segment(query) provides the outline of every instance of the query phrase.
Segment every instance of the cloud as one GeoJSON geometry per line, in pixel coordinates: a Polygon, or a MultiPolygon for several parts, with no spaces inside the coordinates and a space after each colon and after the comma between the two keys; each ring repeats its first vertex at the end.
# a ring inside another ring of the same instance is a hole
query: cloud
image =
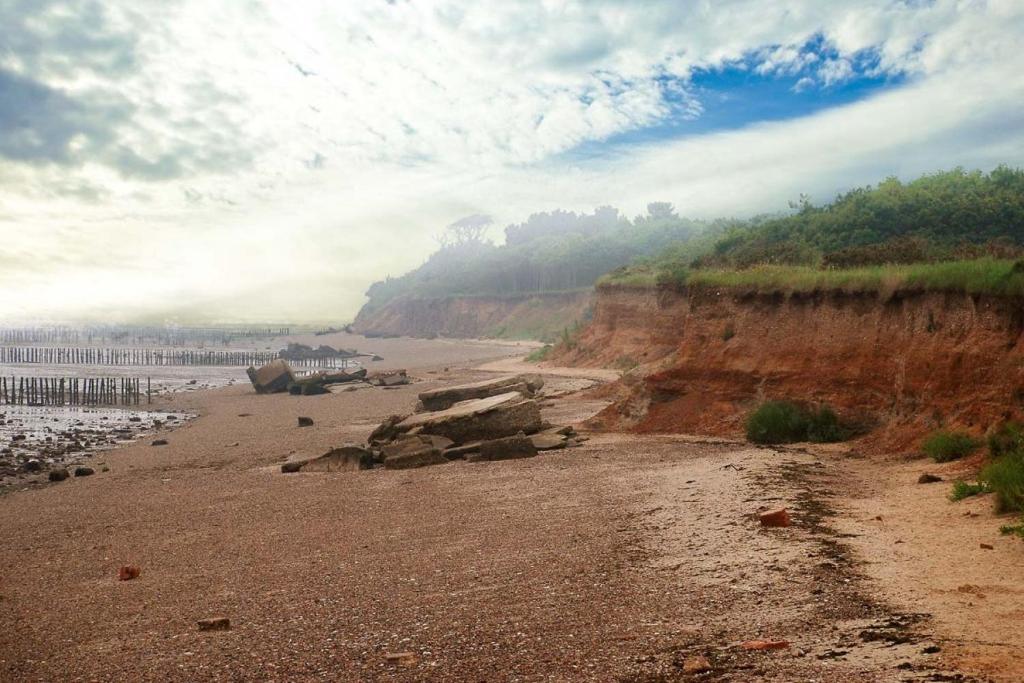
{"type": "Polygon", "coordinates": [[[0,69],[0,156],[15,161],[30,163],[44,162],[69,163],[110,143],[114,136],[114,127],[128,116],[128,108],[124,102],[109,102],[94,96],[73,97],[64,92],[16,74],[0,69]]]}
{"type": "Polygon", "coordinates": [[[0,229],[5,249],[42,255],[43,269],[13,269],[0,276],[0,316],[60,315],[74,310],[175,311],[183,297],[211,314],[252,318],[350,317],[371,280],[416,266],[434,246],[431,234],[462,215],[493,213],[499,226],[538,210],[615,205],[632,215],[654,200],[672,200],[683,214],[743,214],[779,208],[802,191],[821,196],[892,173],[910,174],[942,167],[1023,163],[1019,36],[1024,34],[1024,7],[1013,0],[908,2],[884,0],[724,0],[715,3],[517,0],[486,4],[433,0],[364,3],[185,0],[0,0],[0,74],[0,229]],[[648,143],[640,133],[712,115],[692,74],[739,68],[764,78],[791,78],[802,98],[858,79],[901,77],[879,95],[799,119],[648,143]],[[145,287],[124,286],[136,276],[139,255],[144,255],[145,287]],[[570,153],[586,145],[586,160],[570,153]]]}
{"type": "Polygon", "coordinates": [[[116,26],[105,3],[95,0],[78,0],[74,3],[57,0],[3,0],[0,4],[0,25],[4,26],[3,36],[0,40],[0,65],[15,72],[40,77],[74,80],[84,73],[113,77],[129,74],[137,67],[137,34],[125,26],[116,26]]]}

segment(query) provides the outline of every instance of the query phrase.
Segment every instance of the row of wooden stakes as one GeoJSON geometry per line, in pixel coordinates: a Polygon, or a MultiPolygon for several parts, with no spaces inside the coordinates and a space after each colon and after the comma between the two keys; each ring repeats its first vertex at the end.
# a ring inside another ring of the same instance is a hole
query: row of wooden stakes
{"type": "Polygon", "coordinates": [[[144,396],[146,404],[151,403],[151,379],[146,377],[146,392],[142,392],[141,378],[109,377],[88,378],[70,377],[0,377],[0,404],[38,406],[122,406],[139,405],[144,396]]]}

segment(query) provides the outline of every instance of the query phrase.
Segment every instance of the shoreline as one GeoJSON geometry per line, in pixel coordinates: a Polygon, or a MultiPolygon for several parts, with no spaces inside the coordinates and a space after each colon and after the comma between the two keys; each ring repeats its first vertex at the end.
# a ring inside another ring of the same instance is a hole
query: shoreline
{"type": "MultiPolygon", "coordinates": [[[[519,368],[515,362],[446,364],[413,372],[419,382],[391,389],[372,387],[323,396],[257,395],[244,384],[165,397],[154,408],[193,413],[196,418],[161,433],[169,445],[130,444],[104,453],[110,472],[0,497],[1,572],[0,679],[294,680],[298,678],[432,680],[476,678],[676,680],[687,663],[706,659],[714,675],[752,680],[886,681],[948,673],[947,666],[1014,681],[1015,633],[997,647],[976,645],[951,618],[965,595],[978,604],[983,598],[955,591],[973,570],[954,560],[968,550],[962,526],[935,531],[946,542],[960,533],[948,562],[932,562],[926,535],[905,536],[906,529],[944,509],[944,490],[928,488],[924,507],[910,507],[900,486],[924,464],[856,459],[843,449],[761,448],[724,440],[593,432],[582,446],[522,460],[487,463],[458,462],[412,470],[280,474],[279,464],[297,454],[317,455],[345,442],[362,442],[384,416],[413,410],[419,391],[519,368]],[[754,512],[782,505],[790,507],[796,521],[791,529],[759,530],[754,512]],[[780,652],[743,651],[738,642],[776,638],[790,643],[780,652]],[[229,617],[232,628],[219,634],[196,631],[198,619],[229,617]],[[908,600],[907,582],[930,585],[942,569],[940,592],[920,591],[908,600]],[[905,554],[898,566],[919,569],[888,577],[892,547],[905,554]],[[140,578],[122,583],[115,576],[120,565],[140,566],[140,578]],[[297,427],[297,416],[313,418],[313,427],[297,427]]],[[[580,423],[607,403],[588,399],[575,369],[529,366],[550,378],[542,410],[551,421],[580,423]]],[[[982,590],[1010,584],[1019,546],[1005,538],[982,590]]],[[[1001,592],[1005,613],[1024,598],[1001,592]]],[[[973,612],[975,633],[987,625],[973,612]]]]}

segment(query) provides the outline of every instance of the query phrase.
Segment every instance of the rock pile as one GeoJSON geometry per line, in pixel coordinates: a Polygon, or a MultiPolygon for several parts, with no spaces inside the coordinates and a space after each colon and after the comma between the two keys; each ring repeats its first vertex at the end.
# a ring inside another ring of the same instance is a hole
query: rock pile
{"type": "Polygon", "coordinates": [[[366,469],[379,465],[389,469],[405,469],[445,463],[460,459],[474,462],[533,457],[540,451],[563,448],[577,444],[572,427],[557,427],[543,422],[536,397],[545,383],[538,375],[516,375],[468,384],[426,391],[419,394],[418,411],[412,414],[391,416],[374,430],[366,447],[352,445],[337,449],[317,458],[284,463],[282,472],[329,471],[352,469],[366,469]]]}

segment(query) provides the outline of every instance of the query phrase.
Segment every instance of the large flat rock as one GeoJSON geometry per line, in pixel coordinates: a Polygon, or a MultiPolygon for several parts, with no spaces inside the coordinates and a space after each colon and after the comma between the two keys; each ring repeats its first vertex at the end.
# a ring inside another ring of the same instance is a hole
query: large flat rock
{"type": "Polygon", "coordinates": [[[395,425],[394,430],[404,433],[414,430],[418,433],[445,437],[457,444],[494,439],[513,435],[522,432],[526,434],[535,433],[541,429],[542,423],[539,407],[536,401],[525,399],[519,392],[510,392],[484,398],[460,402],[445,410],[413,414],[395,425]]]}
{"type": "Polygon", "coordinates": [[[544,386],[544,380],[538,375],[521,374],[517,375],[494,378],[481,381],[448,387],[443,387],[422,392],[418,396],[425,410],[432,411],[446,410],[455,404],[463,401],[486,398],[516,391],[526,397],[531,397],[544,386]]]}

